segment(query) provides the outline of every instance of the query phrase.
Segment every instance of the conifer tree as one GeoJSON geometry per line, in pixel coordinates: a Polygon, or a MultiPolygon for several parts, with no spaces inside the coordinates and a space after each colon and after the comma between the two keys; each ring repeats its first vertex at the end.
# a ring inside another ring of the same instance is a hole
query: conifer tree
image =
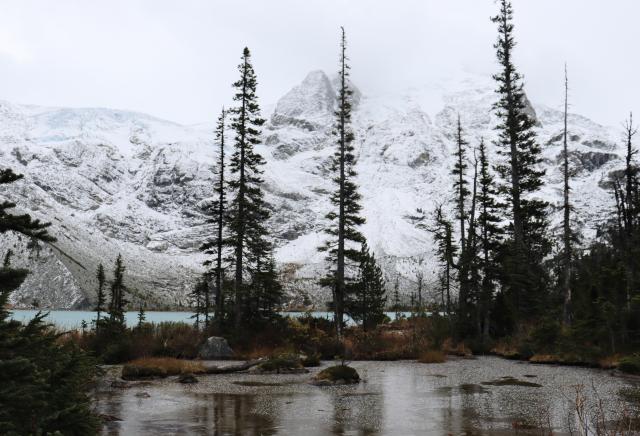
{"type": "Polygon", "coordinates": [[[137,325],[138,329],[142,328],[143,325],[146,320],[146,315],[144,309],[144,305],[141,303],[140,303],[137,317],[138,323],[137,325]]]}
{"type": "Polygon", "coordinates": [[[498,208],[496,202],[496,192],[493,175],[491,173],[485,142],[481,139],[479,147],[479,186],[478,203],[479,207],[478,222],[478,232],[480,256],[480,267],[482,278],[478,303],[479,307],[482,337],[486,340],[489,336],[490,320],[490,311],[495,283],[498,277],[497,261],[496,257],[500,244],[500,220],[498,208]]]}
{"type": "Polygon", "coordinates": [[[434,223],[434,227],[430,229],[434,236],[436,244],[436,252],[441,268],[439,278],[443,308],[449,316],[451,312],[451,292],[452,288],[451,284],[454,265],[454,259],[458,250],[453,238],[453,225],[445,216],[442,209],[442,205],[438,205],[435,210],[434,223]]]}
{"type": "Polygon", "coordinates": [[[503,267],[504,284],[511,298],[512,305],[521,317],[533,316],[535,310],[541,308],[547,285],[547,275],[542,263],[551,248],[547,233],[546,202],[532,197],[543,185],[544,170],[538,169],[541,158],[541,149],[538,143],[533,129],[535,120],[530,117],[526,110],[527,101],[523,88],[522,77],[517,71],[513,62],[513,51],[515,44],[513,33],[513,13],[511,2],[507,0],[500,0],[500,13],[491,20],[498,25],[499,38],[495,46],[501,71],[493,77],[497,81],[499,99],[494,107],[500,120],[497,128],[499,137],[494,143],[505,160],[495,166],[503,181],[500,190],[505,202],[503,203],[506,216],[510,222],[508,229],[511,238],[506,242],[503,267]]]}
{"type": "MultiPolygon", "coordinates": [[[[214,269],[215,285],[215,291],[214,304],[215,308],[214,317],[214,322],[220,327],[222,320],[224,311],[223,304],[224,300],[223,289],[224,272],[223,267],[224,232],[226,205],[225,154],[225,143],[226,113],[223,106],[216,128],[216,140],[219,146],[218,159],[218,176],[215,188],[215,193],[217,197],[213,204],[206,210],[210,215],[208,222],[215,225],[216,231],[215,238],[206,242],[201,248],[207,255],[215,255],[215,265],[214,269]]],[[[209,266],[214,262],[207,260],[204,266],[209,266]]]]}
{"type": "Polygon", "coordinates": [[[98,266],[96,274],[96,278],[98,282],[97,296],[97,300],[95,309],[96,313],[96,329],[98,328],[101,320],[101,313],[105,311],[106,296],[105,293],[105,277],[104,268],[101,262],[98,266]]]}
{"type": "Polygon", "coordinates": [[[422,260],[421,258],[416,272],[417,302],[417,309],[418,315],[423,316],[425,315],[423,299],[424,283],[424,273],[421,268],[422,268],[422,260]]]}
{"type": "Polygon", "coordinates": [[[458,322],[459,332],[465,329],[462,324],[466,323],[469,312],[470,275],[473,258],[470,249],[472,248],[471,229],[469,229],[469,235],[467,236],[465,227],[468,219],[470,220],[469,224],[473,223],[473,216],[469,216],[467,209],[467,199],[470,193],[468,187],[468,182],[466,179],[466,171],[468,167],[466,153],[466,148],[468,144],[464,137],[460,116],[458,115],[455,135],[456,147],[454,153],[454,157],[455,161],[452,173],[454,177],[454,192],[455,216],[459,223],[460,256],[456,265],[459,286],[458,303],[458,322]]]}
{"type": "Polygon", "coordinates": [[[369,250],[368,246],[365,241],[362,245],[360,257],[360,262],[357,281],[351,285],[352,289],[350,293],[350,297],[347,303],[347,309],[348,313],[354,321],[362,323],[363,330],[367,331],[374,328],[385,318],[384,309],[387,299],[385,295],[385,284],[381,268],[377,264],[375,257],[369,250]]]}
{"type": "Polygon", "coordinates": [[[465,224],[467,217],[466,204],[469,193],[468,186],[468,182],[466,179],[466,171],[468,167],[466,155],[466,148],[468,144],[464,138],[464,134],[460,117],[458,114],[455,138],[456,144],[456,148],[454,152],[454,157],[455,161],[452,173],[454,177],[454,182],[453,186],[455,195],[454,202],[456,206],[456,217],[459,222],[461,248],[466,246],[465,224]]]}
{"type": "Polygon", "coordinates": [[[284,291],[279,281],[276,266],[275,260],[272,253],[267,256],[261,257],[257,262],[252,283],[252,299],[255,306],[251,311],[251,315],[262,320],[272,319],[277,314],[277,310],[280,306],[284,298],[284,291]]]}
{"type": "Polygon", "coordinates": [[[394,283],[393,294],[393,307],[395,314],[395,321],[399,320],[401,317],[401,305],[399,289],[399,274],[396,274],[396,278],[394,283]]]}
{"type": "MultiPolygon", "coordinates": [[[[614,187],[620,232],[613,244],[618,246],[623,257],[622,261],[625,273],[625,295],[624,299],[627,315],[630,311],[632,295],[637,277],[637,269],[634,264],[637,260],[636,245],[638,234],[637,230],[640,223],[640,199],[638,173],[639,171],[634,158],[638,151],[633,144],[633,139],[637,132],[633,122],[633,114],[630,113],[629,119],[624,126],[624,136],[626,152],[623,180],[614,180],[614,187]]],[[[624,336],[622,341],[627,341],[624,336]]]]}
{"type": "Polygon", "coordinates": [[[203,274],[201,278],[197,281],[191,292],[189,293],[190,303],[194,309],[194,313],[191,318],[195,319],[195,327],[200,329],[201,321],[201,317],[204,318],[205,308],[205,296],[207,292],[206,289],[208,285],[206,274],[203,274]]]}
{"type": "Polygon", "coordinates": [[[466,244],[461,255],[459,270],[464,271],[465,289],[465,300],[459,301],[458,326],[458,333],[462,338],[479,332],[479,305],[478,305],[480,290],[480,268],[478,256],[478,245],[476,213],[478,194],[478,160],[474,149],[474,163],[473,178],[471,194],[471,204],[468,216],[468,230],[466,244]],[[473,318],[475,315],[475,323],[473,318]]]}
{"type": "Polygon", "coordinates": [[[636,226],[638,217],[636,212],[637,200],[634,196],[638,170],[634,162],[634,157],[637,153],[637,149],[633,145],[633,138],[636,134],[637,130],[634,126],[632,113],[629,114],[629,119],[625,124],[625,142],[626,152],[625,159],[624,180],[625,184],[624,193],[622,197],[622,213],[625,233],[631,236],[636,226]]]}
{"type": "Polygon", "coordinates": [[[364,238],[357,228],[366,221],[361,215],[360,195],[354,179],[356,178],[354,149],[352,144],[355,138],[351,125],[352,97],[353,92],[349,85],[349,67],[346,52],[346,40],[344,28],[341,28],[339,87],[337,99],[336,121],[334,125],[333,134],[336,138],[337,147],[331,162],[331,170],[334,174],[333,181],[336,187],[330,199],[333,210],[326,215],[330,223],[324,232],[329,235],[329,239],[319,250],[327,252],[327,260],[330,266],[329,275],[320,283],[332,289],[337,333],[338,337],[342,336],[343,320],[348,283],[354,279],[348,276],[347,269],[358,267],[360,250],[358,245],[364,243],[364,238]]]}
{"type": "Polygon", "coordinates": [[[234,99],[237,105],[230,110],[231,117],[231,126],[235,133],[234,150],[229,165],[230,171],[235,177],[228,182],[230,200],[227,212],[227,220],[228,236],[225,241],[232,250],[232,261],[234,269],[234,291],[235,295],[234,318],[236,329],[240,328],[247,300],[247,289],[244,277],[248,270],[248,257],[255,256],[257,248],[262,246],[267,233],[265,223],[269,216],[264,199],[263,189],[262,167],[265,163],[263,157],[253,148],[260,143],[261,127],[265,121],[261,116],[256,91],[257,79],[253,68],[249,49],[245,48],[238,68],[241,78],[232,85],[236,91],[234,99]]]}
{"type": "Polygon", "coordinates": [[[567,70],[565,64],[565,80],[564,111],[563,150],[562,154],[563,162],[563,236],[562,234],[563,246],[562,284],[563,292],[563,323],[566,327],[571,324],[571,306],[572,292],[571,287],[573,251],[572,244],[572,234],[570,222],[571,205],[570,202],[570,174],[569,165],[568,142],[568,79],[567,70]]]}
{"type": "Polygon", "coordinates": [[[114,265],[113,280],[111,284],[111,300],[109,306],[110,321],[114,324],[115,327],[125,328],[125,307],[128,302],[125,296],[126,290],[124,283],[124,278],[125,266],[124,266],[121,254],[118,254],[114,265]]]}

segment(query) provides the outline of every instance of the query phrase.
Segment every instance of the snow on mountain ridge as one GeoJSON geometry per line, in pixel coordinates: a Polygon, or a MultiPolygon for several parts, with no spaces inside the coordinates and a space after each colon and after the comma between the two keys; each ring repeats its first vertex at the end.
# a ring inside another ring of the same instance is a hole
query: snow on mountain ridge
{"type": "MultiPolygon", "coordinates": [[[[41,254],[47,279],[59,277],[55,289],[33,274],[14,296],[14,302],[25,305],[37,297],[44,306],[69,307],[94,299],[94,271],[99,261],[109,270],[116,253],[121,252],[128,267],[127,277],[134,294],[146,297],[156,306],[186,304],[186,294],[201,271],[202,256],[197,248],[212,230],[205,222],[199,206],[213,195],[214,146],[212,130],[208,125],[184,126],[133,112],[96,109],[41,108],[0,102],[0,158],[9,166],[26,175],[25,179],[0,192],[51,223],[63,254],[53,249],[41,254]]],[[[425,271],[428,283],[434,283],[433,239],[421,224],[429,223],[435,204],[446,203],[449,194],[455,120],[459,113],[470,144],[475,147],[482,136],[491,144],[496,120],[491,108],[496,97],[489,80],[465,77],[389,96],[357,95],[353,118],[358,177],[367,222],[362,229],[390,279],[400,273],[408,290],[419,268],[425,271]]],[[[324,216],[330,209],[327,193],[333,189],[328,170],[336,139],[331,136],[337,86],[324,72],[314,71],[278,101],[263,131],[263,143],[256,148],[266,157],[265,190],[274,210],[271,225],[276,235],[277,258],[286,274],[288,292],[297,297],[304,293],[319,302],[328,295],[316,286],[317,276],[324,270],[323,255],[316,250],[323,237],[324,216]]],[[[572,163],[578,171],[573,186],[577,213],[588,234],[604,215],[603,205],[612,202],[601,181],[620,163],[621,148],[615,132],[578,115],[570,115],[572,163]]],[[[563,114],[553,109],[535,106],[539,123],[538,132],[549,180],[540,195],[557,207],[561,198],[559,159],[563,114]]]]}

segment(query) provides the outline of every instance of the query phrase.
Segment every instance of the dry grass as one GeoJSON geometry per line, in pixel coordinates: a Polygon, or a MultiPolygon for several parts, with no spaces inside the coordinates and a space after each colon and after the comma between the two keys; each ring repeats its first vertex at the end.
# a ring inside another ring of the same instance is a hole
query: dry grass
{"type": "Polygon", "coordinates": [[[379,329],[366,333],[352,329],[344,339],[345,353],[350,359],[357,360],[389,360],[408,359],[415,358],[417,345],[411,335],[411,332],[404,330],[379,329]]]}
{"type": "Polygon", "coordinates": [[[562,360],[559,356],[551,354],[535,354],[528,360],[533,363],[538,363],[551,364],[561,362],[562,360]]]}
{"type": "Polygon", "coordinates": [[[287,347],[268,345],[263,345],[255,344],[244,349],[236,349],[235,352],[236,357],[243,360],[256,360],[256,359],[293,353],[291,347],[287,347]]]}
{"type": "Polygon", "coordinates": [[[607,356],[602,358],[598,360],[598,366],[603,369],[614,369],[618,367],[621,356],[617,354],[609,356],[607,356]]]}
{"type": "Polygon", "coordinates": [[[519,353],[516,347],[512,344],[505,342],[498,342],[490,351],[494,354],[505,358],[512,359],[518,357],[519,353]]]}
{"type": "Polygon", "coordinates": [[[418,357],[418,362],[427,364],[434,363],[442,363],[446,362],[446,355],[442,351],[438,350],[430,350],[421,354],[419,358],[418,357]]]}
{"type": "Polygon", "coordinates": [[[444,341],[443,347],[443,351],[448,354],[461,357],[471,357],[473,353],[471,351],[464,343],[454,343],[452,339],[449,338],[444,341]]]}
{"type": "Polygon", "coordinates": [[[130,379],[152,377],[164,377],[174,375],[189,374],[201,374],[206,372],[205,368],[201,362],[173,358],[155,357],[150,358],[139,358],[124,365],[121,376],[125,379],[130,379]]]}

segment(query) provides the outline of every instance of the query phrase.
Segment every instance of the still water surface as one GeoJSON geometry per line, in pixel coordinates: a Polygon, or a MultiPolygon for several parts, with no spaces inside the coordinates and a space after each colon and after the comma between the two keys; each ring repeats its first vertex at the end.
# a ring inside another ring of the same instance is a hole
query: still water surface
{"type": "MultiPolygon", "coordinates": [[[[82,321],[86,322],[89,327],[96,318],[96,313],[91,311],[67,310],[42,311],[48,314],[47,321],[62,329],[77,329],[81,327],[82,321]]],[[[163,322],[181,322],[194,323],[193,312],[168,311],[149,311],[145,313],[147,323],[148,322],[158,323],[163,322]]],[[[31,319],[39,312],[36,310],[12,310],[12,318],[25,322],[31,319]]],[[[138,323],[138,311],[128,311],[125,314],[126,324],[131,327],[138,323]]],[[[320,317],[329,319],[333,319],[333,314],[329,312],[319,311],[310,312],[314,317],[320,317]]],[[[304,316],[307,312],[283,312],[283,315],[295,317],[298,316],[304,316]]],[[[386,314],[392,321],[395,317],[395,312],[390,312],[386,314]]],[[[410,316],[409,312],[401,314],[404,316],[410,316]]]]}
{"type": "Polygon", "coordinates": [[[352,362],[366,382],[353,386],[317,387],[307,383],[313,374],[295,375],[270,375],[233,374],[199,376],[200,383],[184,386],[172,378],[126,388],[103,388],[96,393],[98,412],[122,419],[105,424],[104,435],[307,435],[485,435],[540,434],[540,429],[516,431],[515,427],[524,424],[541,427],[552,426],[556,434],[569,434],[569,426],[576,426],[577,420],[573,403],[577,386],[583,385],[591,400],[595,399],[594,389],[608,407],[617,407],[619,389],[630,386],[631,382],[602,370],[529,364],[482,356],[475,360],[460,360],[428,365],[411,362],[352,362]],[[527,382],[530,386],[485,384],[506,379],[502,377],[510,377],[527,382]]]}

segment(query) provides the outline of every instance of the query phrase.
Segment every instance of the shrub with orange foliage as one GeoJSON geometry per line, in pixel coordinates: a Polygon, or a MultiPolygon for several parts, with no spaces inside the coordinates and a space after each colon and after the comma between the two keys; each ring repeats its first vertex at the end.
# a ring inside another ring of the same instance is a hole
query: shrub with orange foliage
{"type": "Polygon", "coordinates": [[[442,363],[446,362],[446,357],[445,353],[439,350],[429,350],[419,355],[418,362],[427,364],[432,363],[442,363]]]}

